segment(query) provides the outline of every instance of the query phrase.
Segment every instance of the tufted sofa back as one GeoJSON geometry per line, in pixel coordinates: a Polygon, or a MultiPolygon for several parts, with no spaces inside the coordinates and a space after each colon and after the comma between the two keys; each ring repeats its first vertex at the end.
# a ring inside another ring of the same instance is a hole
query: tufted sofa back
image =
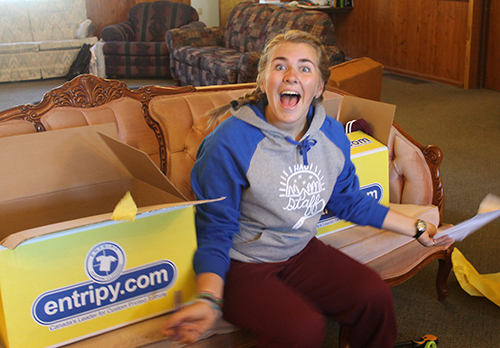
{"type": "MultiPolygon", "coordinates": [[[[149,111],[151,117],[159,124],[164,136],[166,155],[166,167],[164,172],[169,180],[190,200],[195,198],[190,184],[190,173],[195,161],[198,148],[203,138],[211,132],[213,128],[208,129],[207,120],[203,116],[207,111],[229,103],[244,94],[249,89],[239,90],[216,92],[212,91],[181,94],[173,96],[162,96],[154,99],[150,102],[149,111]]],[[[223,119],[229,117],[228,113],[223,119]]]]}
{"type": "MultiPolygon", "coordinates": [[[[111,80],[103,80],[91,75],[83,75],[45,95],[44,100],[35,106],[29,104],[0,113],[0,137],[41,131],[106,123],[113,123],[117,125],[119,137],[122,141],[147,153],[156,164],[175,186],[189,199],[194,199],[190,181],[190,173],[196,159],[197,150],[203,138],[214,129],[208,129],[204,114],[209,110],[227,104],[255,88],[255,83],[224,86],[171,88],[152,86],[146,86],[136,91],[131,91],[124,84],[111,80]]],[[[390,203],[399,203],[438,206],[442,218],[444,199],[439,171],[441,156],[440,150],[434,146],[423,147],[396,124],[393,124],[388,142],[390,203]]],[[[325,99],[339,98],[338,90],[330,89],[324,92],[325,99]]]]}
{"type": "Polygon", "coordinates": [[[84,22],[87,18],[86,4],[85,0],[47,0],[41,1],[0,1],[0,43],[36,42],[75,39],[75,33],[80,23],[84,22]]]}
{"type": "MultiPolygon", "coordinates": [[[[195,93],[189,93],[156,97],[150,102],[149,111],[150,116],[159,124],[164,133],[166,157],[166,167],[164,172],[171,182],[189,199],[195,198],[191,188],[190,179],[190,173],[196,159],[196,152],[203,138],[214,129],[207,129],[207,123],[203,116],[208,110],[224,105],[244,94],[252,89],[229,89],[216,91],[209,89],[198,88],[195,93]]],[[[399,127],[392,126],[390,137],[388,145],[390,172],[389,182],[391,203],[409,203],[427,205],[433,204],[433,183],[429,166],[419,147],[410,141],[399,127]]],[[[339,97],[337,93],[330,91],[325,91],[324,98],[326,99],[339,97]]]]}

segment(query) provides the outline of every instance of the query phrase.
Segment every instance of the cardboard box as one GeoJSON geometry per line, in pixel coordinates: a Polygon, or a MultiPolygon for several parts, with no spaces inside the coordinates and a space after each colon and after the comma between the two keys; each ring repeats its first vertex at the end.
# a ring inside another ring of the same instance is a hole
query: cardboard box
{"type": "MultiPolygon", "coordinates": [[[[351,120],[363,118],[368,122],[373,133],[373,138],[360,131],[353,132],[347,135],[351,142],[351,159],[356,168],[356,172],[360,183],[360,189],[384,205],[389,206],[389,170],[387,146],[391,127],[395,111],[395,106],[351,96],[345,96],[341,99],[330,99],[323,102],[328,115],[337,115],[337,119],[344,124],[351,120]]],[[[325,210],[317,226],[319,236],[326,235],[344,229],[353,225],[352,223],[342,220],[325,210]]]]}
{"type": "Polygon", "coordinates": [[[193,205],[206,202],[188,202],[163,175],[146,154],[114,139],[116,132],[114,125],[81,127],[0,139],[0,162],[9,164],[0,167],[0,236],[2,240],[0,248],[0,329],[1,343],[7,348],[56,347],[170,311],[174,308],[174,293],[181,291],[185,302],[191,300],[196,292],[195,279],[191,264],[196,245],[193,205]],[[139,208],[134,221],[115,221],[111,218],[114,208],[128,190],[139,208]]]}
{"type": "Polygon", "coordinates": [[[383,65],[367,57],[363,57],[346,61],[346,62],[330,67],[331,74],[328,82],[328,86],[334,87],[355,95],[358,97],[378,101],[380,101],[382,85],[383,65]]]}

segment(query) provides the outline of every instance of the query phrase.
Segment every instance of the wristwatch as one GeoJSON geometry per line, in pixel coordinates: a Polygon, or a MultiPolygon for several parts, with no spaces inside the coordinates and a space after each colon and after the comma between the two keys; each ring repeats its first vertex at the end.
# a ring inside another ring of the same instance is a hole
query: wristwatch
{"type": "Polygon", "coordinates": [[[426,222],[420,219],[418,219],[416,223],[416,231],[417,231],[415,235],[414,236],[415,239],[417,239],[426,231],[427,227],[427,226],[426,222]]]}

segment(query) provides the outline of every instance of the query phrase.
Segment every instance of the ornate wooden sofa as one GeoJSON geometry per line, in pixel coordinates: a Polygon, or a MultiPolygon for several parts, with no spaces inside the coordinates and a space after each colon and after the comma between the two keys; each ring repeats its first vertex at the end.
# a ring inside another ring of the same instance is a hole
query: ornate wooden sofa
{"type": "MultiPolygon", "coordinates": [[[[80,75],[71,81],[46,93],[42,101],[37,104],[25,104],[0,112],[0,137],[21,134],[49,131],[55,129],[113,122],[118,125],[120,139],[128,144],[146,152],[168,178],[188,197],[192,197],[189,181],[189,173],[194,162],[198,146],[207,133],[205,120],[202,116],[208,109],[228,103],[256,85],[248,84],[204,87],[170,87],[146,86],[131,91],[123,82],[103,79],[90,75],[80,75]]],[[[442,157],[441,151],[435,146],[422,146],[394,122],[389,143],[391,205],[396,208],[440,225],[444,207],[444,193],[439,170],[442,157]]],[[[411,239],[365,263],[376,270],[390,286],[404,282],[433,260],[439,260],[439,269],[436,282],[439,301],[443,301],[449,292],[446,283],[451,267],[451,253],[453,246],[447,248],[439,246],[427,248],[421,246],[417,241],[411,239]]],[[[152,342],[165,340],[159,333],[159,327],[165,318],[158,317],[73,344],[73,348],[102,346],[138,347],[152,342]]],[[[245,332],[226,325],[222,320],[214,331],[215,335],[190,346],[199,348],[214,347],[252,347],[252,337],[245,332]]],[[[353,227],[348,230],[352,234],[363,232],[366,240],[392,240],[391,232],[374,230],[366,232],[364,227],[353,227]]],[[[352,241],[345,242],[346,233],[334,233],[323,239],[327,243],[345,251],[352,241]]],[[[329,87],[324,98],[333,98],[346,93],[329,87]]],[[[346,332],[340,332],[341,347],[347,347],[346,332]]],[[[171,342],[164,342],[162,347],[170,347],[171,342]]],[[[356,252],[350,256],[358,257],[356,252]]]]}

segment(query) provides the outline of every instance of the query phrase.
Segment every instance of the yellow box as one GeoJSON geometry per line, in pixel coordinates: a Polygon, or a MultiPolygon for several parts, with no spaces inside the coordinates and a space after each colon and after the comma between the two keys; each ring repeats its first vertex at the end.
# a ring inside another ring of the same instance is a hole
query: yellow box
{"type": "Polygon", "coordinates": [[[56,347],[170,311],[174,308],[174,293],[181,291],[184,302],[191,301],[196,292],[194,275],[191,262],[196,246],[193,205],[207,202],[188,202],[160,172],[146,154],[103,134],[116,136],[115,126],[82,127],[0,139],[0,162],[9,164],[0,168],[0,236],[2,240],[0,248],[0,342],[7,348],[19,348],[56,347]],[[138,212],[134,221],[115,221],[111,218],[114,207],[126,193],[130,192],[138,207],[138,212]]]}
{"type": "MultiPolygon", "coordinates": [[[[395,109],[392,105],[350,96],[345,96],[341,98],[326,100],[323,103],[328,115],[336,115],[338,120],[344,124],[352,120],[363,118],[369,125],[374,135],[373,138],[360,131],[353,132],[347,135],[351,143],[351,159],[356,168],[356,173],[360,183],[360,189],[384,205],[389,206],[389,175],[388,152],[387,146],[395,109]]],[[[344,229],[353,225],[352,223],[342,220],[332,214],[325,211],[317,225],[317,236],[320,237],[344,229]]]]}
{"type": "MultiPolygon", "coordinates": [[[[360,190],[364,192],[380,203],[389,206],[389,177],[388,152],[387,147],[372,137],[361,131],[357,131],[347,135],[351,143],[351,159],[356,168],[356,172],[360,183],[360,190]]],[[[317,226],[318,230],[318,235],[322,235],[337,231],[352,225],[352,223],[340,219],[325,210],[317,226]]]]}

